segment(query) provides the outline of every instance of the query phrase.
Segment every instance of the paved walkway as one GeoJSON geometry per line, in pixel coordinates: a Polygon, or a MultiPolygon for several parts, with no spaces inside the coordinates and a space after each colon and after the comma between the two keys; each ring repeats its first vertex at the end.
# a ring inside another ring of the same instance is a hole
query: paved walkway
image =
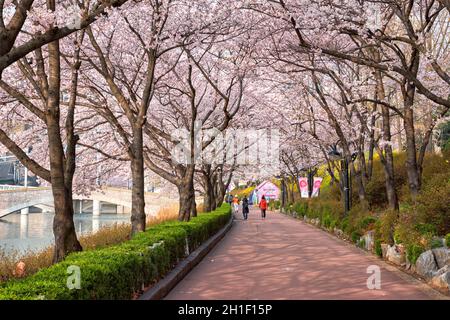
{"type": "Polygon", "coordinates": [[[275,213],[267,213],[267,218],[263,221],[256,210],[252,210],[247,221],[243,221],[241,216],[237,217],[232,228],[221,242],[204,258],[200,264],[173,289],[166,299],[244,299],[396,299],[431,299],[433,291],[426,285],[353,246],[301,221],[275,213]],[[368,265],[378,265],[381,269],[381,290],[369,290],[366,283],[370,274],[366,273],[368,265]]]}

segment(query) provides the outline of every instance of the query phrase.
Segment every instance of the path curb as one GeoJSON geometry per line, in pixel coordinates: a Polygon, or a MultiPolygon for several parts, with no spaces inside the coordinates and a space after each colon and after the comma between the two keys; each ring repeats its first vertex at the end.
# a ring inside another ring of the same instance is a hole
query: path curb
{"type": "Polygon", "coordinates": [[[216,234],[210,238],[181,262],[161,280],[148,290],[141,295],[137,300],[161,300],[202,260],[217,244],[226,234],[231,228],[235,217],[232,215],[228,223],[220,230],[216,234]]]}

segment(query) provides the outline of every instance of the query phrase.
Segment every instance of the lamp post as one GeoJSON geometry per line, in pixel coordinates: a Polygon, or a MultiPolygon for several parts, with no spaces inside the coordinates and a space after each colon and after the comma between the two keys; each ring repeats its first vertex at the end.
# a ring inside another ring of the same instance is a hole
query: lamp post
{"type": "MultiPolygon", "coordinates": [[[[337,150],[337,146],[333,145],[330,152],[328,154],[329,158],[334,161],[339,159],[341,162],[341,169],[343,174],[343,178],[344,202],[344,211],[346,217],[351,207],[351,185],[349,169],[349,163],[347,158],[342,153],[337,150]]],[[[356,153],[351,154],[351,161],[353,162],[356,158],[356,153]]]]}

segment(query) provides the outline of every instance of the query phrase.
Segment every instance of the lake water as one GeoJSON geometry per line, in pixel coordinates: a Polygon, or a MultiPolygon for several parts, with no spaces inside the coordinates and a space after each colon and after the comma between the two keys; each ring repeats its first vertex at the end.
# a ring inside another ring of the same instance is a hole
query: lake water
{"type": "MultiPolygon", "coordinates": [[[[26,250],[37,250],[42,249],[53,243],[54,239],[52,227],[54,214],[46,212],[40,213],[29,213],[28,215],[14,214],[4,217],[0,219],[0,246],[8,251],[13,250],[25,251],[26,250]]],[[[81,235],[95,232],[104,227],[118,223],[129,223],[130,219],[130,215],[114,214],[103,214],[98,217],[93,217],[92,214],[75,214],[74,219],[77,235],[81,235]]]]}

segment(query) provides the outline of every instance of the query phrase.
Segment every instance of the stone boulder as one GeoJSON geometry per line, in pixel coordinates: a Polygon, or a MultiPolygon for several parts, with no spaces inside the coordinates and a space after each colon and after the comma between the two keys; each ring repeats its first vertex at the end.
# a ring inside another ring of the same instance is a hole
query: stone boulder
{"type": "Polygon", "coordinates": [[[432,249],[433,254],[436,261],[439,269],[443,268],[446,266],[450,265],[450,249],[442,247],[443,248],[440,248],[432,249]]]}
{"type": "Polygon", "coordinates": [[[337,228],[334,228],[334,234],[338,237],[342,237],[344,236],[344,232],[341,230],[337,228]]]}
{"type": "Polygon", "coordinates": [[[427,251],[423,252],[418,258],[416,262],[416,272],[421,276],[429,280],[430,279],[434,276],[435,272],[439,269],[435,260],[432,249],[427,251]]]}
{"type": "Polygon", "coordinates": [[[397,265],[402,265],[406,263],[406,258],[404,252],[403,252],[395,245],[391,246],[388,246],[386,254],[386,259],[391,262],[397,265]]]}
{"type": "Polygon", "coordinates": [[[442,290],[450,290],[450,266],[448,265],[445,266],[434,273],[432,278],[431,279],[430,284],[433,286],[442,290]]]}

